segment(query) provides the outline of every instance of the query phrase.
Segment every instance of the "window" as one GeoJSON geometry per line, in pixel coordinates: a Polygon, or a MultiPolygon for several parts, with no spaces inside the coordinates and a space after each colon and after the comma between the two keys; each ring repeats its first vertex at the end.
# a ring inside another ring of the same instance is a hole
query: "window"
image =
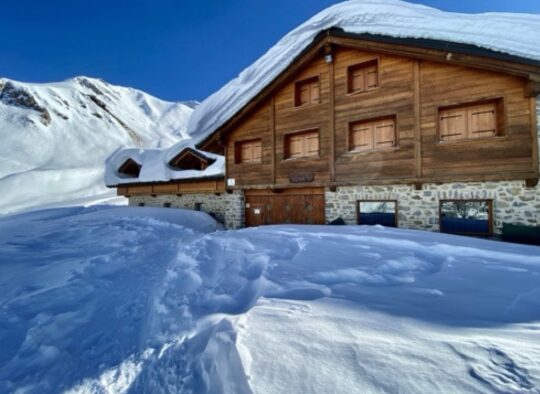
{"type": "Polygon", "coordinates": [[[256,140],[245,141],[237,142],[235,145],[235,163],[262,163],[262,141],[259,139],[256,140]]]}
{"type": "Polygon", "coordinates": [[[118,169],[118,173],[125,176],[130,177],[136,178],[139,177],[140,171],[142,166],[131,158],[128,158],[118,169]]]}
{"type": "Polygon", "coordinates": [[[492,232],[491,225],[492,211],[492,200],[448,200],[440,202],[440,231],[447,233],[477,235],[490,235],[492,232]]]}
{"type": "Polygon", "coordinates": [[[203,207],[204,204],[200,202],[196,202],[194,205],[194,210],[198,211],[202,211],[203,207]]]}
{"type": "Polygon", "coordinates": [[[304,157],[317,156],[319,153],[319,133],[317,129],[308,131],[296,133],[292,133],[285,136],[285,158],[288,159],[304,157]]]}
{"type": "Polygon", "coordinates": [[[190,148],[186,148],[173,158],[169,161],[169,165],[176,170],[205,170],[209,165],[213,164],[215,160],[207,158],[201,153],[194,150],[190,148]]]}
{"type": "Polygon", "coordinates": [[[493,101],[439,109],[439,141],[450,141],[470,139],[476,139],[500,135],[502,130],[502,99],[493,101]]]}
{"type": "Polygon", "coordinates": [[[348,83],[347,90],[349,94],[353,93],[362,92],[379,87],[378,64],[378,60],[373,60],[371,61],[351,66],[348,69],[348,83]]]}
{"type": "Polygon", "coordinates": [[[295,105],[296,107],[314,104],[318,104],[320,101],[320,88],[319,77],[314,77],[295,83],[295,105]]]}
{"type": "Polygon", "coordinates": [[[393,116],[375,120],[371,120],[355,122],[350,124],[349,150],[357,152],[360,151],[367,151],[391,148],[396,147],[396,118],[393,116]]]}
{"type": "Polygon", "coordinates": [[[169,208],[171,207],[171,203],[169,202],[165,202],[163,205],[164,208],[169,208]]]}
{"type": "Polygon", "coordinates": [[[358,223],[364,225],[381,225],[389,227],[397,227],[396,201],[358,201],[358,223]]]}
{"type": "Polygon", "coordinates": [[[144,207],[145,205],[145,203],[143,202],[139,202],[138,205],[140,207],[144,207]]]}

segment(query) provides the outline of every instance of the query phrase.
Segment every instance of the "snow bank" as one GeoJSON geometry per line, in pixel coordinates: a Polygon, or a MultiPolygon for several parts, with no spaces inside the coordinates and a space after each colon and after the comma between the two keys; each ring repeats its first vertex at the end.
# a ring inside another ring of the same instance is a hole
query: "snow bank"
{"type": "Polygon", "coordinates": [[[7,393],[17,391],[35,393],[60,392],[68,389],[86,377],[100,375],[110,392],[121,393],[136,375],[137,366],[141,364],[138,351],[146,337],[147,315],[155,289],[159,287],[170,259],[174,259],[179,243],[187,243],[204,232],[217,230],[218,226],[211,217],[201,212],[152,208],[118,208],[95,207],[54,209],[10,216],[0,219],[0,392],[7,393]],[[113,366],[115,371],[111,376],[107,373],[113,366]]]}
{"type": "Polygon", "coordinates": [[[218,231],[215,222],[203,213],[159,208],[98,208],[42,211],[0,219],[0,392],[160,392],[255,393],[291,392],[487,392],[540,393],[540,248],[419,231],[363,226],[270,226],[233,231],[218,231]]]}
{"type": "Polygon", "coordinates": [[[188,129],[189,134],[199,140],[208,136],[245,105],[285,69],[302,50],[309,45],[320,31],[333,27],[337,27],[351,33],[367,33],[402,38],[423,38],[468,44],[529,59],[540,61],[540,16],[529,14],[495,13],[469,14],[445,12],[419,4],[414,4],[396,0],[353,0],[337,4],[322,11],[289,33],[259,59],[240,73],[240,75],[202,102],[189,120],[188,129]]]}

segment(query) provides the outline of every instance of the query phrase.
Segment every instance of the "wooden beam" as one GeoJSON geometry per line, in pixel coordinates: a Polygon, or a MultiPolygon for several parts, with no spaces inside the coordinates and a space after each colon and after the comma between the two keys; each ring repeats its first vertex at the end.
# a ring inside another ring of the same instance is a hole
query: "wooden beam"
{"type": "MultiPolygon", "coordinates": [[[[330,138],[330,156],[329,160],[330,172],[330,181],[333,182],[335,181],[335,163],[336,159],[335,150],[335,140],[336,136],[335,123],[335,59],[331,59],[333,60],[328,64],[328,71],[330,88],[329,91],[330,99],[329,106],[330,104],[329,117],[329,132],[331,133],[330,138]]],[[[326,55],[332,55],[332,48],[328,45],[325,49],[326,55]]]]}
{"type": "Polygon", "coordinates": [[[422,152],[421,123],[421,109],[420,86],[420,60],[415,60],[413,67],[414,93],[414,139],[415,143],[414,147],[415,165],[415,175],[418,179],[422,177],[422,152]]]}
{"type": "Polygon", "coordinates": [[[271,143],[271,174],[272,184],[275,184],[276,180],[276,135],[275,112],[275,98],[272,94],[270,104],[270,121],[271,143]]]}
{"type": "Polygon", "coordinates": [[[533,170],[537,177],[540,173],[539,164],[539,137],[537,112],[537,105],[535,96],[529,99],[530,114],[531,118],[531,135],[532,139],[531,143],[532,149],[532,154],[533,170]]]}

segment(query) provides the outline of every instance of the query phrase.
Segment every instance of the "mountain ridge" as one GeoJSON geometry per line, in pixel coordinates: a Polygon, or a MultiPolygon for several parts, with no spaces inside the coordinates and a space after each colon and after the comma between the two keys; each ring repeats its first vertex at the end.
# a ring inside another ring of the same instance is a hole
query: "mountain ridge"
{"type": "Polygon", "coordinates": [[[0,214],[14,212],[50,204],[63,204],[72,201],[92,201],[94,196],[99,199],[113,196],[114,192],[106,188],[103,181],[104,161],[113,152],[121,148],[166,148],[190,137],[187,131],[187,122],[198,102],[170,102],[159,99],[137,89],[109,84],[102,79],[79,76],[61,82],[43,83],[27,83],[0,77],[0,181],[0,214]]]}

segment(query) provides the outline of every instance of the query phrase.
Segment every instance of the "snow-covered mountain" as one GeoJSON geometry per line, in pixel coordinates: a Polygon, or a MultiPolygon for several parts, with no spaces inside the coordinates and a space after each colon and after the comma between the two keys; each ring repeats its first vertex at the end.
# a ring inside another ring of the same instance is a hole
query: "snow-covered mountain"
{"type": "Polygon", "coordinates": [[[127,147],[156,148],[166,148],[189,136],[186,131],[189,118],[197,102],[180,103],[163,101],[136,89],[111,85],[102,80],[85,77],[77,77],[63,82],[43,84],[23,83],[0,78],[0,214],[41,206],[78,202],[97,201],[110,198],[115,192],[106,188],[103,181],[104,161],[115,149],[127,147]]]}

